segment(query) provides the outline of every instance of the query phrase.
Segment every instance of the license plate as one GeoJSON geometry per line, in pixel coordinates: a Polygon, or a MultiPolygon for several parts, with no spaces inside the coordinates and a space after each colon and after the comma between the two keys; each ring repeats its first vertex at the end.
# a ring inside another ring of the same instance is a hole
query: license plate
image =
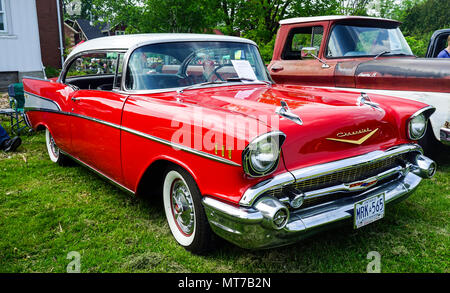
{"type": "Polygon", "coordinates": [[[354,204],[354,225],[355,229],[359,228],[366,225],[378,220],[384,217],[385,205],[384,197],[385,199],[385,193],[376,195],[366,199],[358,202],[354,204]]]}

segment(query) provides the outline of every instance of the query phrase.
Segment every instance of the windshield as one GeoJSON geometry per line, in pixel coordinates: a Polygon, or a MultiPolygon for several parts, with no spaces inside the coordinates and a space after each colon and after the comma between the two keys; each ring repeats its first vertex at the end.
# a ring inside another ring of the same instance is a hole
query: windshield
{"type": "Polygon", "coordinates": [[[333,29],[328,44],[327,57],[344,57],[367,56],[376,56],[382,53],[386,56],[389,55],[413,55],[413,54],[402,34],[398,28],[365,27],[361,26],[336,25],[333,29]]]}
{"type": "Polygon", "coordinates": [[[256,46],[244,43],[226,42],[176,42],[147,45],[136,49],[129,58],[126,75],[125,85],[128,90],[148,90],[172,88],[227,82],[236,82],[269,81],[265,68],[256,46]]]}

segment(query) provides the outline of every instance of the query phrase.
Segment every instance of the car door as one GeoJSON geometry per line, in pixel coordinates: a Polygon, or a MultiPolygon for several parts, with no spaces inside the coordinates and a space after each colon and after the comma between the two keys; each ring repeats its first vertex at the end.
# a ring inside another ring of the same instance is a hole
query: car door
{"type": "Polygon", "coordinates": [[[269,71],[272,77],[276,82],[292,84],[311,85],[334,86],[334,69],[336,62],[332,60],[327,60],[325,65],[311,56],[302,56],[301,52],[303,48],[316,48],[317,52],[316,56],[321,59],[324,45],[325,47],[324,32],[327,22],[316,24],[305,24],[297,25],[289,29],[284,42],[284,46],[281,52],[279,60],[274,60],[269,67],[269,71]]]}
{"type": "Polygon", "coordinates": [[[73,155],[82,162],[95,169],[102,174],[119,183],[122,181],[120,146],[120,129],[122,109],[127,96],[113,91],[113,85],[115,77],[119,54],[116,52],[111,53],[85,54],[76,59],[68,72],[78,72],[79,76],[73,75],[69,76],[65,81],[79,87],[70,95],[71,111],[71,130],[73,155]]]}

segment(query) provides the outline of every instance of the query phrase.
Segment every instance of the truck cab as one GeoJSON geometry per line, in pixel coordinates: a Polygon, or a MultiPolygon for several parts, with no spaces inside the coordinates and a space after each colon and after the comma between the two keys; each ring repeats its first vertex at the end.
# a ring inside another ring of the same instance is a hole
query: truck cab
{"type": "MultiPolygon", "coordinates": [[[[353,16],[320,16],[318,17],[305,17],[282,20],[276,39],[273,57],[268,69],[274,81],[280,84],[322,87],[332,88],[336,87],[359,92],[388,95],[394,98],[401,98],[419,101],[434,106],[437,110],[431,118],[431,129],[426,139],[450,144],[450,87],[450,59],[417,58],[412,52],[399,27],[401,23],[394,20],[380,18],[353,16]]],[[[448,36],[450,30],[442,30],[433,37],[434,46],[430,45],[429,53],[431,58],[439,53],[444,39],[448,36]]]]}

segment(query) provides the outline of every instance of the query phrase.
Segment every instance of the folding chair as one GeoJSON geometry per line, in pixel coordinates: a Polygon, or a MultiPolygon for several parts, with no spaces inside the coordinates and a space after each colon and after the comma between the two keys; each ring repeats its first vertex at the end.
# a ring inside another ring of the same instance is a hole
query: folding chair
{"type": "Polygon", "coordinates": [[[10,108],[4,109],[0,109],[0,114],[8,115],[10,117],[11,127],[11,131],[13,134],[20,135],[21,132],[28,127],[25,121],[24,114],[24,102],[25,104],[23,85],[22,83],[16,83],[8,85],[8,91],[10,108]]]}

